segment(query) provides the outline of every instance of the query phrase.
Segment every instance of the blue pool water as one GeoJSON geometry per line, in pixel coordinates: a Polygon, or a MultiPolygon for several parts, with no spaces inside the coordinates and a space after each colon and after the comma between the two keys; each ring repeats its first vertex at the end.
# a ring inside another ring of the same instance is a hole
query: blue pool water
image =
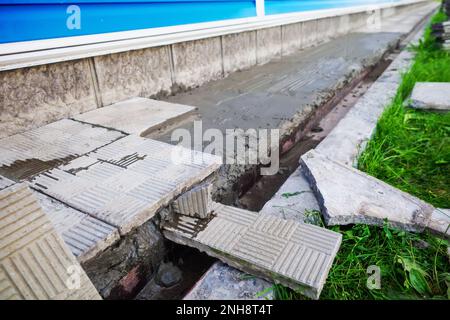
{"type": "MultiPolygon", "coordinates": [[[[0,43],[4,43],[96,34],[181,25],[186,24],[252,17],[256,16],[255,0],[0,0],[0,43]],[[79,12],[78,23],[74,23],[73,17],[74,11],[68,8],[74,4],[79,12]]],[[[265,9],[266,15],[270,15],[314,10],[353,6],[357,5],[395,2],[400,0],[265,0],[265,9]]]]}

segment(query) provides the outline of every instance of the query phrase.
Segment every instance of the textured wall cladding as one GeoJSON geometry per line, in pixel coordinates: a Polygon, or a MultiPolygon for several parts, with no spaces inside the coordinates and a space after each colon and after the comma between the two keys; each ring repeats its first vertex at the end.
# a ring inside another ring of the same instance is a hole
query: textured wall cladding
{"type": "Polygon", "coordinates": [[[32,67],[0,72],[0,138],[8,136],[38,127],[54,121],[93,109],[97,107],[88,61],[83,59],[73,61],[32,67]]]}
{"type": "Polygon", "coordinates": [[[302,48],[302,40],[303,36],[302,31],[302,23],[294,23],[282,26],[281,25],[282,41],[282,56],[287,55],[292,53],[302,48]]]}
{"type": "Polygon", "coordinates": [[[225,74],[228,74],[232,72],[245,69],[257,64],[256,63],[256,31],[249,31],[240,33],[225,35],[222,38],[223,59],[224,69],[225,74]]]}
{"type": "Polygon", "coordinates": [[[171,77],[169,51],[167,46],[124,52],[102,56],[98,56],[94,58],[100,93],[103,104],[107,105],[124,100],[128,98],[138,96],[145,97],[149,97],[161,92],[170,92],[172,84],[171,77]]]}
{"type": "Polygon", "coordinates": [[[316,44],[317,36],[317,20],[310,20],[302,23],[302,30],[303,36],[302,43],[302,47],[305,48],[312,46],[316,44]]]}
{"type": "Polygon", "coordinates": [[[281,57],[281,41],[282,43],[281,34],[281,26],[276,27],[268,28],[257,30],[257,64],[263,64],[268,62],[274,58],[281,57]]]}
{"type": "Polygon", "coordinates": [[[221,41],[220,37],[204,39],[174,44],[172,47],[173,51],[174,71],[175,84],[185,88],[195,87],[209,81],[218,79],[223,76],[222,63],[222,58],[221,41]]]}

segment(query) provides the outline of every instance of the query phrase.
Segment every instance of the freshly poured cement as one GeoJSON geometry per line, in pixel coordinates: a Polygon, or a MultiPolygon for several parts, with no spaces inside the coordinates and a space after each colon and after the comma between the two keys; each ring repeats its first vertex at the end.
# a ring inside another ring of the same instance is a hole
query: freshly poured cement
{"type": "Polygon", "coordinates": [[[32,179],[32,186],[44,193],[88,214],[119,228],[120,233],[124,234],[153,217],[156,212],[185,190],[201,181],[218,169],[221,159],[215,156],[200,153],[167,144],[150,139],[141,138],[137,136],[128,136],[87,155],[76,159],[64,165],[39,175],[32,179]]]}
{"type": "Polygon", "coordinates": [[[75,116],[74,119],[80,121],[118,130],[130,134],[135,134],[143,136],[168,126],[184,119],[193,114],[196,108],[190,106],[137,97],[116,103],[112,105],[97,109],[75,116]]]}
{"type": "Polygon", "coordinates": [[[218,204],[214,210],[214,217],[208,220],[179,215],[175,219],[164,226],[164,235],[171,240],[181,244],[192,246],[210,255],[218,258],[230,265],[246,272],[280,283],[300,292],[305,295],[314,299],[318,298],[325,282],[328,273],[341,242],[341,235],[329,230],[310,225],[236,208],[218,204]]]}
{"type": "Polygon", "coordinates": [[[57,233],[29,188],[24,184],[16,184],[0,191],[0,206],[1,210],[0,219],[0,300],[13,299],[85,299],[89,300],[101,298],[83,270],[57,233]]]}

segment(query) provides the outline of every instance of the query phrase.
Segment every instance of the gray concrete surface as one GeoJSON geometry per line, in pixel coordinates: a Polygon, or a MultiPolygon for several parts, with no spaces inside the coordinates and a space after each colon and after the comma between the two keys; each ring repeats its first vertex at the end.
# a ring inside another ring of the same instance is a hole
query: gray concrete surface
{"type": "Polygon", "coordinates": [[[87,276],[56,231],[40,206],[37,199],[29,188],[24,183],[10,186],[0,192],[0,205],[2,209],[0,217],[0,227],[2,231],[0,237],[0,299],[29,300],[51,299],[60,300],[68,299],[81,300],[89,300],[101,298],[87,276]]]}
{"type": "Polygon", "coordinates": [[[325,282],[333,261],[341,242],[341,234],[323,228],[290,220],[281,219],[276,217],[218,204],[214,210],[215,216],[209,220],[198,219],[186,216],[175,216],[173,220],[163,226],[163,233],[169,239],[181,244],[192,246],[240,270],[287,286],[313,299],[318,298],[325,282]]]}
{"type": "Polygon", "coordinates": [[[142,136],[151,134],[163,130],[169,126],[187,119],[194,114],[196,108],[186,105],[176,104],[150,99],[135,97],[101,108],[96,109],[73,117],[75,120],[117,130],[129,134],[134,134],[142,136]]]}
{"type": "Polygon", "coordinates": [[[212,197],[211,199],[212,184],[204,183],[193,188],[187,191],[173,201],[172,206],[173,209],[176,213],[200,218],[204,219],[209,217],[212,211],[212,197]]]}
{"type": "Polygon", "coordinates": [[[446,111],[450,110],[450,83],[436,82],[417,82],[414,87],[409,100],[408,101],[408,105],[413,108],[418,109],[429,109],[439,111],[446,111]]]}

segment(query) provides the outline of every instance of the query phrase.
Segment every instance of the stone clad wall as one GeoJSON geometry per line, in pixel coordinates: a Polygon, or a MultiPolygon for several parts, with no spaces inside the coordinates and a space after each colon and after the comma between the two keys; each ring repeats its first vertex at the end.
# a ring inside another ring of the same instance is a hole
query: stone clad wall
{"type": "Polygon", "coordinates": [[[206,82],[224,77],[231,73],[289,55],[299,49],[306,48],[358,29],[375,20],[374,15],[385,18],[397,13],[423,4],[417,3],[380,10],[363,12],[306,21],[250,31],[144,49],[106,55],[83,59],[0,72],[0,138],[29,130],[60,119],[65,118],[135,96],[148,97],[155,97],[167,95],[201,85],[206,82]]]}

